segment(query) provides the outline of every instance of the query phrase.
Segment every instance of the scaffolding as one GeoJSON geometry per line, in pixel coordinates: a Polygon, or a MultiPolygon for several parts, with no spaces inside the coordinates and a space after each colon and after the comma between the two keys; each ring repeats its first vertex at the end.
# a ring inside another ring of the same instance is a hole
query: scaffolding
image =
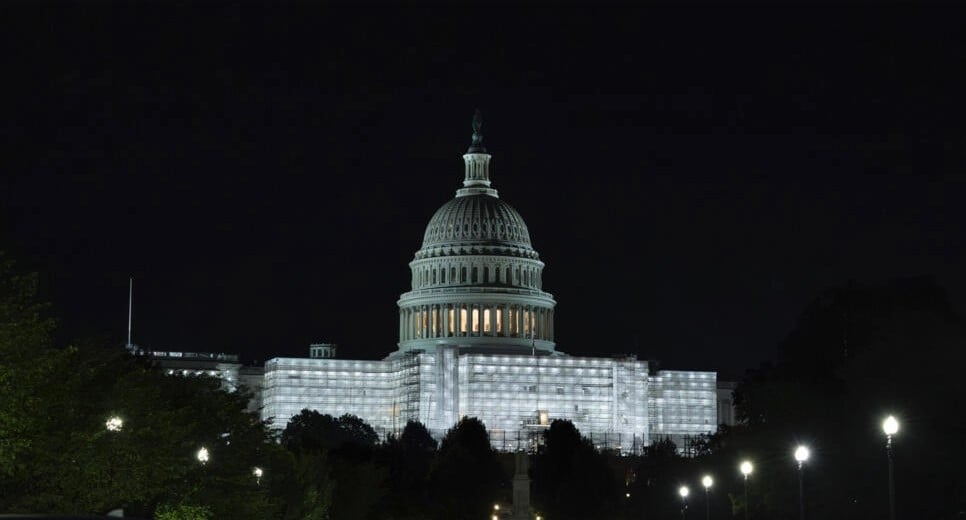
{"type": "Polygon", "coordinates": [[[626,453],[638,453],[654,438],[670,436],[683,447],[685,438],[713,432],[716,427],[716,373],[710,372],[662,371],[650,375],[646,362],[625,358],[475,354],[461,354],[455,346],[430,353],[411,354],[380,361],[356,361],[329,359],[279,358],[266,362],[263,395],[263,419],[273,419],[275,428],[283,428],[290,418],[306,408],[335,416],[347,413],[361,417],[382,436],[398,435],[409,419],[419,421],[439,440],[462,416],[477,417],[487,426],[494,449],[509,451],[537,449],[549,424],[556,419],[570,420],[598,449],[626,453]]]}

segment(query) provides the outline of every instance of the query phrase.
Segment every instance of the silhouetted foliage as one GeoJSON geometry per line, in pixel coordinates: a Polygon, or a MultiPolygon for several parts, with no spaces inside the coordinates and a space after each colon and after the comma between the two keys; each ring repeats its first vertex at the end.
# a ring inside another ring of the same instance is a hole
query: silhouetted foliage
{"type": "Polygon", "coordinates": [[[429,432],[423,424],[417,421],[409,420],[405,426],[399,440],[404,452],[413,456],[431,454],[436,451],[438,444],[436,440],[432,438],[429,432]]]}
{"type": "Polygon", "coordinates": [[[966,460],[962,450],[952,449],[966,434],[966,389],[959,372],[962,345],[966,344],[966,328],[943,292],[930,278],[900,280],[879,286],[865,286],[855,283],[826,291],[806,308],[797,327],[782,344],[782,361],[750,372],[736,390],[737,415],[747,423],[729,436],[727,452],[748,454],[768,463],[758,465],[753,484],[760,495],[754,503],[763,519],[792,514],[797,506],[797,482],[791,452],[796,442],[809,443],[815,456],[806,466],[806,498],[810,516],[825,518],[885,518],[887,494],[885,440],[879,424],[887,413],[898,414],[903,425],[895,441],[898,511],[906,518],[944,518],[966,508],[966,481],[961,470],[966,460]]]}
{"type": "Polygon", "coordinates": [[[436,452],[437,443],[421,422],[409,420],[399,437],[390,436],[377,452],[378,463],[388,470],[387,495],[381,505],[379,518],[407,519],[426,518],[430,507],[430,495],[427,482],[430,468],[436,452]]]}
{"type": "Polygon", "coordinates": [[[325,470],[305,471],[305,480],[295,483],[302,496],[306,498],[306,506],[332,520],[367,518],[376,511],[386,491],[387,468],[377,462],[373,453],[378,437],[372,427],[357,416],[346,414],[337,418],[311,410],[305,409],[292,418],[282,433],[281,443],[295,454],[297,467],[304,467],[306,459],[314,460],[322,454],[325,462],[325,470]],[[312,501],[317,499],[315,506],[312,501]]]}
{"type": "Polygon", "coordinates": [[[440,448],[430,474],[430,487],[433,493],[433,516],[440,519],[485,517],[506,482],[506,478],[490,444],[488,434],[484,425],[479,419],[465,417],[448,431],[441,443],[440,448]]]}
{"type": "Polygon", "coordinates": [[[541,453],[535,457],[532,469],[534,505],[549,518],[571,519],[604,518],[613,513],[616,503],[618,489],[611,471],[604,456],[597,452],[589,440],[583,437],[570,420],[554,420],[545,434],[545,444],[541,453]]]}
{"type": "Polygon", "coordinates": [[[121,349],[81,343],[67,348],[56,348],[50,339],[51,319],[43,317],[44,306],[35,302],[35,277],[14,274],[9,263],[0,258],[0,503],[0,511],[36,511],[73,514],[102,513],[120,506],[137,516],[150,516],[158,505],[165,505],[167,511],[207,511],[215,518],[261,519],[275,515],[283,506],[267,492],[269,482],[286,470],[271,463],[280,449],[271,440],[266,426],[254,415],[245,412],[248,395],[223,391],[218,380],[206,377],[188,378],[169,376],[128,355],[121,349]],[[266,468],[265,486],[258,486],[251,472],[255,465],[266,468]],[[109,431],[104,424],[110,416],[118,416],[124,421],[120,431],[109,431]],[[209,449],[210,462],[203,467],[194,457],[201,445],[209,449]]]}
{"type": "Polygon", "coordinates": [[[293,451],[306,451],[371,449],[378,442],[378,437],[373,428],[357,416],[346,414],[338,418],[312,410],[305,409],[291,419],[282,433],[281,441],[284,446],[293,451]]]}
{"type": "Polygon", "coordinates": [[[652,464],[660,463],[666,461],[670,461],[679,458],[676,444],[669,437],[665,437],[652,440],[651,444],[644,448],[644,456],[646,461],[652,464]]]}

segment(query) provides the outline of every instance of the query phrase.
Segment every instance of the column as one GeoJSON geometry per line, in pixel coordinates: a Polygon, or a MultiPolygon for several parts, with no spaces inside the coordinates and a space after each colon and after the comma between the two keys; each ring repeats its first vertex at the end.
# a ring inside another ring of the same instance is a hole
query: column
{"type": "Polygon", "coordinates": [[[548,331],[548,340],[554,341],[554,314],[552,309],[548,309],[548,316],[549,320],[548,331]]]}
{"type": "Polygon", "coordinates": [[[426,338],[430,337],[430,322],[429,315],[430,305],[423,305],[422,308],[421,322],[420,324],[422,328],[423,333],[422,337],[426,338]]]}
{"type": "Polygon", "coordinates": [[[431,332],[430,337],[434,338],[438,337],[438,328],[439,324],[438,319],[438,305],[431,305],[430,310],[429,327],[431,328],[431,332]]]}
{"type": "Polygon", "coordinates": [[[448,335],[449,327],[448,329],[449,321],[448,312],[449,304],[441,305],[441,337],[447,337],[448,335]]]}

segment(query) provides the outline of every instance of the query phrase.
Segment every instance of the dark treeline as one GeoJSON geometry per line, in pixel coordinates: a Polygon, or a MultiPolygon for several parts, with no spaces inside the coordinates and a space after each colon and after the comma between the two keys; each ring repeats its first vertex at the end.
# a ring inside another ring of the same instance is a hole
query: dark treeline
{"type": "MultiPolygon", "coordinates": [[[[55,325],[36,296],[36,276],[18,274],[7,259],[0,257],[0,513],[104,513],[120,506],[133,517],[165,519],[466,519],[490,517],[494,503],[509,505],[512,497],[513,456],[492,450],[484,423],[465,417],[437,443],[420,423],[408,422],[399,436],[380,440],[370,426],[354,415],[334,417],[307,410],[293,418],[279,436],[254,413],[245,411],[248,395],[223,391],[218,379],[172,377],[115,348],[91,341],[58,347],[50,338],[55,325]],[[107,428],[112,417],[124,420],[121,427],[107,428]],[[203,446],[209,455],[205,462],[196,456],[203,446]]],[[[715,518],[789,519],[798,517],[798,474],[791,452],[797,443],[807,444],[814,454],[805,467],[805,504],[809,519],[879,519],[887,517],[886,442],[879,424],[887,413],[897,414],[902,424],[894,443],[898,518],[937,519],[963,518],[966,509],[963,442],[966,437],[966,393],[960,374],[966,328],[943,291],[927,278],[873,286],[854,284],[827,290],[806,308],[796,328],[783,343],[780,361],[749,371],[734,393],[741,425],[701,439],[695,457],[683,458],[671,441],[656,439],[638,456],[599,452],[569,421],[552,421],[530,466],[533,511],[550,520],[679,518],[684,504],[677,489],[689,485],[688,517],[700,518],[706,507],[715,518]],[[746,458],[754,463],[746,503],[738,463],[746,458]],[[706,495],[699,481],[705,473],[716,480],[706,495]]]]}

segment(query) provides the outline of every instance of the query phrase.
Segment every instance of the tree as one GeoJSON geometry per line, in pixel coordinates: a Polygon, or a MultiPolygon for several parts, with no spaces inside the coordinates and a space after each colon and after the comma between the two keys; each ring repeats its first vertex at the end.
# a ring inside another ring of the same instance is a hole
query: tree
{"type": "MultiPolygon", "coordinates": [[[[83,343],[63,348],[54,347],[49,337],[53,321],[42,316],[45,306],[36,302],[36,277],[13,274],[9,261],[0,260],[0,468],[0,510],[73,514],[102,513],[120,506],[138,516],[150,516],[160,503],[185,511],[196,507],[209,510],[218,518],[267,518],[281,507],[252,476],[253,466],[265,466],[275,448],[266,427],[255,415],[244,412],[248,396],[223,391],[218,379],[170,377],[119,349],[83,343]],[[209,463],[203,466],[193,457],[200,446],[206,446],[212,455],[209,463]],[[114,415],[124,420],[121,429],[107,430],[106,420],[114,415]]],[[[283,472],[268,468],[267,482],[283,472]]]]}
{"type": "Polygon", "coordinates": [[[378,441],[378,436],[371,426],[355,415],[345,414],[338,418],[326,414],[322,414],[315,410],[304,409],[291,419],[282,433],[281,440],[282,444],[293,451],[309,451],[355,449],[370,450],[378,441]]]}
{"type": "Polygon", "coordinates": [[[436,452],[437,444],[423,424],[417,421],[409,420],[405,426],[399,439],[391,435],[378,451],[377,457],[380,464],[388,470],[388,491],[386,499],[382,505],[380,518],[425,518],[425,512],[431,508],[431,496],[428,484],[429,471],[436,452]]]}
{"type": "Polygon", "coordinates": [[[960,470],[966,460],[961,450],[949,449],[966,435],[966,394],[959,372],[962,345],[966,343],[966,327],[943,290],[927,277],[892,281],[881,285],[850,284],[828,290],[806,307],[797,326],[782,343],[782,358],[778,363],[749,373],[736,391],[736,407],[746,426],[735,430],[728,441],[731,453],[740,450],[785,463],[756,467],[761,496],[762,514],[770,517],[793,513],[796,498],[795,472],[789,470],[788,454],[795,441],[809,442],[816,455],[806,469],[812,492],[805,495],[812,515],[830,519],[885,515],[886,502],[881,498],[886,488],[884,438],[879,426],[886,413],[895,413],[908,420],[896,440],[896,474],[902,483],[896,504],[903,517],[940,518],[964,509],[966,481],[960,470]]]}
{"type": "Polygon", "coordinates": [[[448,431],[441,443],[439,451],[430,473],[429,481],[433,494],[433,516],[440,519],[481,517],[489,512],[493,502],[500,494],[501,490],[506,484],[506,478],[489,441],[489,437],[484,424],[478,419],[465,417],[448,431]]]}
{"type": "Polygon", "coordinates": [[[34,412],[43,409],[42,395],[56,359],[51,359],[51,336],[55,323],[53,319],[45,316],[47,306],[37,300],[37,276],[16,273],[13,262],[0,251],[0,479],[12,479],[29,463],[28,454],[33,440],[38,434],[40,419],[34,412]]]}
{"type": "Polygon", "coordinates": [[[291,419],[282,434],[282,444],[292,451],[300,468],[306,459],[325,457],[324,471],[303,474],[306,478],[295,484],[303,489],[302,497],[329,497],[325,502],[326,513],[332,520],[366,518],[377,509],[378,503],[382,500],[388,471],[374,461],[373,450],[378,438],[371,426],[357,416],[346,414],[338,418],[312,410],[305,409],[291,419]]]}
{"type": "Polygon", "coordinates": [[[427,455],[432,455],[436,450],[438,445],[437,441],[433,439],[426,427],[420,421],[408,420],[400,437],[400,442],[403,452],[414,456],[427,455]]]}
{"type": "Polygon", "coordinates": [[[569,420],[554,420],[546,432],[544,449],[535,458],[532,471],[533,479],[534,503],[551,518],[570,519],[601,518],[611,513],[615,504],[616,485],[604,455],[598,452],[569,420]]]}

